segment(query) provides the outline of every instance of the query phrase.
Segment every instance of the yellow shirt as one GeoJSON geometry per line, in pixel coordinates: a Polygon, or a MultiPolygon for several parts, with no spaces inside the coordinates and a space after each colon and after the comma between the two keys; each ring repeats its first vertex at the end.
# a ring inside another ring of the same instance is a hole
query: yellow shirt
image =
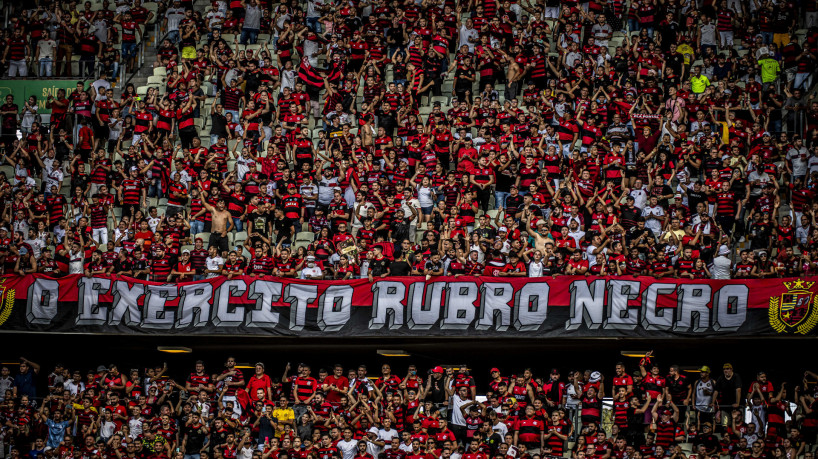
{"type": "Polygon", "coordinates": [[[677,47],[677,53],[684,55],[684,64],[689,65],[694,54],[694,50],[689,44],[683,43],[677,47]]]}
{"type": "Polygon", "coordinates": [[[706,87],[710,85],[709,79],[703,74],[698,76],[693,76],[690,78],[691,84],[691,89],[693,93],[698,94],[705,92],[706,87]]]}
{"type": "Polygon", "coordinates": [[[281,421],[285,421],[292,420],[295,418],[293,409],[291,408],[282,409],[277,407],[273,411],[272,415],[277,421],[277,426],[275,434],[278,439],[284,432],[284,427],[281,421]]]}
{"type": "Polygon", "coordinates": [[[761,75],[763,83],[769,83],[775,81],[778,74],[781,70],[778,61],[772,58],[768,57],[759,60],[758,62],[761,67],[761,75]]]}

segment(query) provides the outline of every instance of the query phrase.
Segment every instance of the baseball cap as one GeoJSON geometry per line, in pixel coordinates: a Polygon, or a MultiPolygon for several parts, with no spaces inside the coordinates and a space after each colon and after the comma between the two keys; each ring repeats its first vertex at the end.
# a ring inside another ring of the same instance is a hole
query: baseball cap
{"type": "Polygon", "coordinates": [[[435,373],[443,373],[444,371],[444,370],[441,366],[437,366],[433,368],[432,372],[435,373]]]}
{"type": "Polygon", "coordinates": [[[499,372],[501,371],[497,368],[495,367],[490,370],[490,373],[499,372]]]}
{"type": "Polygon", "coordinates": [[[701,372],[705,372],[709,373],[711,372],[710,367],[705,365],[706,366],[702,366],[699,370],[701,372]]]}
{"type": "Polygon", "coordinates": [[[733,367],[730,363],[726,363],[723,365],[723,369],[733,369],[733,367]]]}
{"type": "Polygon", "coordinates": [[[188,254],[189,256],[190,252],[188,249],[186,249],[182,251],[183,256],[184,254],[188,254]]]}

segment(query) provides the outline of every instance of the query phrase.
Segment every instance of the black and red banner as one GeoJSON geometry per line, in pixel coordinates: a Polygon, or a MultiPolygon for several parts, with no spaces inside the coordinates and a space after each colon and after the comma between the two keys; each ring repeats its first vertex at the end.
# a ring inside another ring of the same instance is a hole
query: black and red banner
{"type": "Polygon", "coordinates": [[[344,281],[312,281],[266,277],[225,277],[175,284],[161,284],[124,277],[72,275],[60,278],[34,275],[0,277],[0,331],[34,332],[207,335],[240,334],[275,336],[333,336],[366,337],[403,336],[566,337],[696,337],[777,335],[815,335],[818,321],[818,279],[701,280],[657,279],[649,277],[622,277],[564,276],[551,278],[457,277],[403,277],[383,278],[371,283],[367,279],[344,281]]]}

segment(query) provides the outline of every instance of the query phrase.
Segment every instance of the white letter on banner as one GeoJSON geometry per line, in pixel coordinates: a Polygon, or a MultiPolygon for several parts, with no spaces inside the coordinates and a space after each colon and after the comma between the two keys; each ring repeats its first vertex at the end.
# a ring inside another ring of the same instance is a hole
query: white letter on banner
{"type": "Polygon", "coordinates": [[[315,300],[317,296],[317,285],[311,285],[291,283],[286,285],[284,292],[284,302],[290,303],[290,317],[289,330],[294,331],[302,331],[305,324],[307,307],[309,303],[315,300]]]}
{"type": "Polygon", "coordinates": [[[351,315],[353,288],[348,285],[330,285],[319,298],[318,303],[319,307],[317,323],[320,330],[325,331],[339,331],[349,320],[351,315]]]}
{"type": "Polygon", "coordinates": [[[441,321],[440,328],[444,330],[466,330],[474,320],[476,313],[476,308],[475,303],[478,296],[478,286],[473,282],[449,282],[446,287],[446,294],[444,302],[444,317],[441,321]]]}
{"type": "Polygon", "coordinates": [[[176,328],[182,328],[190,326],[199,327],[207,325],[211,314],[211,300],[215,301],[213,294],[213,286],[208,281],[180,286],[179,296],[180,294],[176,328]]]}
{"type": "Polygon", "coordinates": [[[79,279],[78,286],[79,314],[76,320],[76,325],[102,325],[106,322],[108,308],[99,305],[99,298],[100,292],[106,292],[110,289],[111,283],[111,279],[99,278],[88,278],[84,276],[79,279]]]}
{"type": "Polygon", "coordinates": [[[708,329],[710,321],[710,310],[707,305],[710,302],[712,289],[710,285],[704,284],[680,284],[677,290],[678,301],[677,306],[678,312],[676,316],[676,322],[673,327],[673,331],[684,331],[703,332],[708,329]]]}
{"type": "Polygon", "coordinates": [[[378,281],[373,283],[372,290],[373,294],[372,317],[369,322],[368,329],[373,330],[381,329],[386,324],[388,329],[393,330],[400,328],[404,324],[405,308],[403,302],[407,301],[406,294],[407,289],[403,282],[391,281],[378,281]]]}
{"type": "Polygon", "coordinates": [[[158,286],[152,285],[147,285],[147,293],[144,300],[144,316],[141,326],[145,328],[160,329],[169,329],[173,327],[176,315],[174,309],[165,309],[166,300],[178,297],[178,290],[176,285],[162,285],[158,286]]]}
{"type": "Polygon", "coordinates": [[[628,301],[638,299],[640,291],[640,284],[638,281],[616,280],[610,280],[608,286],[608,300],[609,310],[603,323],[603,329],[632,330],[636,328],[638,321],[638,312],[639,307],[631,308],[628,307],[628,301]]]}
{"type": "Polygon", "coordinates": [[[112,289],[113,297],[112,311],[107,325],[117,325],[122,322],[123,318],[128,315],[124,325],[133,326],[138,325],[142,320],[142,312],[138,304],[138,298],[145,294],[145,285],[140,283],[134,283],[133,287],[129,287],[127,281],[115,281],[112,289]]]}
{"type": "Polygon", "coordinates": [[[668,308],[657,308],[657,299],[659,295],[666,295],[674,293],[677,285],[668,283],[654,283],[649,285],[643,295],[643,302],[642,325],[645,330],[670,330],[672,324],[675,311],[664,311],[668,308]]]}
{"type": "Polygon", "coordinates": [[[746,285],[740,284],[733,285],[725,285],[716,292],[714,296],[713,305],[716,309],[714,314],[715,318],[713,329],[717,331],[735,331],[739,329],[746,319],[748,304],[749,289],[746,285]]]}
{"type": "Polygon", "coordinates": [[[441,301],[446,284],[445,282],[434,282],[426,285],[424,290],[416,287],[424,285],[420,281],[410,286],[409,297],[411,301],[409,308],[410,312],[406,322],[411,330],[428,330],[436,323],[440,316],[440,311],[441,301]]]}
{"type": "Polygon", "coordinates": [[[550,286],[544,282],[531,282],[526,284],[515,294],[514,315],[514,327],[520,331],[535,331],[539,329],[546,320],[548,310],[550,286]]]}
{"type": "MultiPolygon", "coordinates": [[[[55,280],[36,278],[29,288],[28,293],[27,308],[26,317],[28,322],[34,324],[49,324],[57,314],[59,290],[59,282],[55,280]]],[[[8,291],[5,297],[10,299],[8,291]]]]}
{"type": "Polygon", "coordinates": [[[566,323],[566,330],[576,330],[581,326],[584,320],[588,329],[597,329],[603,324],[604,313],[605,281],[600,279],[593,281],[590,286],[587,281],[579,280],[572,282],[570,287],[571,297],[570,308],[571,314],[570,318],[566,323]]]}
{"type": "Polygon", "coordinates": [[[226,327],[243,325],[245,315],[245,311],[242,305],[238,305],[231,306],[230,301],[231,296],[241,296],[246,290],[246,283],[241,279],[234,279],[230,280],[225,280],[216,291],[214,297],[214,312],[212,321],[212,325],[226,327]]]}
{"type": "Polygon", "coordinates": [[[480,312],[480,318],[475,328],[479,330],[488,330],[494,325],[496,331],[504,332],[511,326],[511,308],[509,304],[512,300],[514,296],[514,291],[511,284],[502,282],[501,283],[487,282],[481,285],[480,312]]]}
{"type": "Polygon", "coordinates": [[[272,303],[280,300],[282,289],[282,284],[278,282],[258,280],[250,283],[247,296],[249,300],[255,300],[256,302],[254,307],[250,312],[246,325],[249,327],[275,327],[279,322],[279,313],[273,310],[272,303]]]}

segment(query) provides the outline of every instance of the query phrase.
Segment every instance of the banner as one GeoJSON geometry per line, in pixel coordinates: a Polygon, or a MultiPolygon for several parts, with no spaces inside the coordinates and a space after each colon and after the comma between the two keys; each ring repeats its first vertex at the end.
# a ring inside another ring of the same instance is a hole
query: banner
{"type": "Polygon", "coordinates": [[[26,100],[33,95],[37,97],[38,110],[38,114],[50,114],[51,110],[46,108],[48,96],[52,96],[56,99],[58,89],[65,89],[67,98],[76,88],[77,82],[82,80],[72,79],[64,80],[25,80],[4,79],[0,84],[0,98],[5,104],[5,97],[10,94],[14,96],[14,102],[21,110],[26,100]]]}
{"type": "Polygon", "coordinates": [[[818,297],[815,279],[776,279],[733,281],[665,279],[646,277],[600,277],[564,276],[553,278],[464,277],[405,277],[383,278],[371,283],[365,279],[345,281],[307,281],[267,277],[223,277],[177,284],[162,284],[114,276],[89,277],[74,275],[60,278],[32,275],[28,276],[4,276],[0,281],[0,331],[149,334],[308,336],[380,337],[387,336],[538,337],[706,337],[711,336],[814,335],[818,316],[818,297]]]}

